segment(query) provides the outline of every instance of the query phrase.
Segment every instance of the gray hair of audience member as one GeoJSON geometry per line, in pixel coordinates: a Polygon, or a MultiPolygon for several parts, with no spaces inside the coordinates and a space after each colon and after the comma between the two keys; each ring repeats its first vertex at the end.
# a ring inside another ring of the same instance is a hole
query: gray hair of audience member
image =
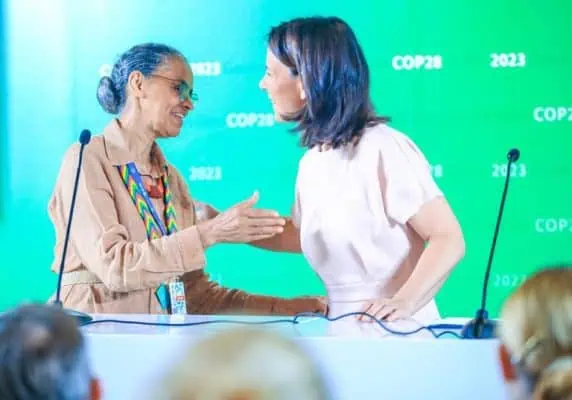
{"type": "Polygon", "coordinates": [[[328,386],[318,366],[306,352],[293,341],[277,333],[260,330],[242,328],[223,331],[208,337],[192,346],[182,361],[173,366],[156,395],[156,399],[167,400],[304,400],[327,400],[331,398],[328,392],[328,386]]]}
{"type": "Polygon", "coordinates": [[[45,305],[25,305],[8,312],[0,317],[0,399],[21,400],[86,400],[90,398],[92,379],[83,337],[74,320],[68,316],[57,306],[45,305]]]}

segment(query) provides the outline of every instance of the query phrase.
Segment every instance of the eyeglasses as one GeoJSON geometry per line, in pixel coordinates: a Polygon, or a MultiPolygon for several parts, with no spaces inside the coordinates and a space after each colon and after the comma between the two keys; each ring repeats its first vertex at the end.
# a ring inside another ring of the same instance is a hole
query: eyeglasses
{"type": "Polygon", "coordinates": [[[199,99],[197,94],[193,92],[193,90],[188,83],[182,80],[173,79],[171,78],[156,74],[151,74],[150,76],[164,79],[172,82],[176,82],[178,84],[175,88],[178,92],[180,101],[184,101],[188,99],[192,102],[197,102],[199,99]]]}

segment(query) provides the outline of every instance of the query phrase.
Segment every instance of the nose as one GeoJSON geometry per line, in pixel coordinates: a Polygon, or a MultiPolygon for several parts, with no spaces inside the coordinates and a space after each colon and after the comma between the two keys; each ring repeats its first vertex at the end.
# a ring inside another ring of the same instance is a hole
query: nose
{"type": "Polygon", "coordinates": [[[266,90],[266,86],[265,79],[264,76],[259,82],[259,88],[263,90],[266,90]]]}
{"type": "Polygon", "coordinates": [[[183,102],[182,104],[185,109],[189,111],[193,110],[194,109],[194,105],[192,101],[188,98],[186,98],[183,102]]]}

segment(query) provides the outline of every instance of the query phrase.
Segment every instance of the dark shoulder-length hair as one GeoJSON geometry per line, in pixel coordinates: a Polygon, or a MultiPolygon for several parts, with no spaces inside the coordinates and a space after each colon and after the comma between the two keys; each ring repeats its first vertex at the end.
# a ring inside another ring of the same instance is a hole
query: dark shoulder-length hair
{"type": "Polygon", "coordinates": [[[370,83],[369,68],[362,49],[353,31],[346,22],[336,17],[309,17],[293,19],[271,28],[268,38],[269,49],[283,64],[289,68],[293,76],[299,76],[306,95],[306,103],[297,113],[282,116],[285,120],[299,123],[293,130],[301,133],[301,145],[308,148],[323,144],[336,148],[359,139],[366,127],[388,122],[389,118],[376,115],[370,96],[370,83]]]}

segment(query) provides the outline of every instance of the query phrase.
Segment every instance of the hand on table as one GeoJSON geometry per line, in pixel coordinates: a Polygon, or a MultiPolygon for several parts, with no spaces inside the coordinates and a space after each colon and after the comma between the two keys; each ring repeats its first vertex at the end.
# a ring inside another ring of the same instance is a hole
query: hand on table
{"type": "MultiPolygon", "coordinates": [[[[414,312],[413,306],[410,302],[395,298],[387,299],[389,298],[384,298],[368,303],[361,311],[373,316],[380,321],[393,322],[402,319],[406,319],[412,316],[414,312]]],[[[374,320],[368,316],[362,315],[358,315],[357,320],[365,322],[374,322],[374,320]]]]}

